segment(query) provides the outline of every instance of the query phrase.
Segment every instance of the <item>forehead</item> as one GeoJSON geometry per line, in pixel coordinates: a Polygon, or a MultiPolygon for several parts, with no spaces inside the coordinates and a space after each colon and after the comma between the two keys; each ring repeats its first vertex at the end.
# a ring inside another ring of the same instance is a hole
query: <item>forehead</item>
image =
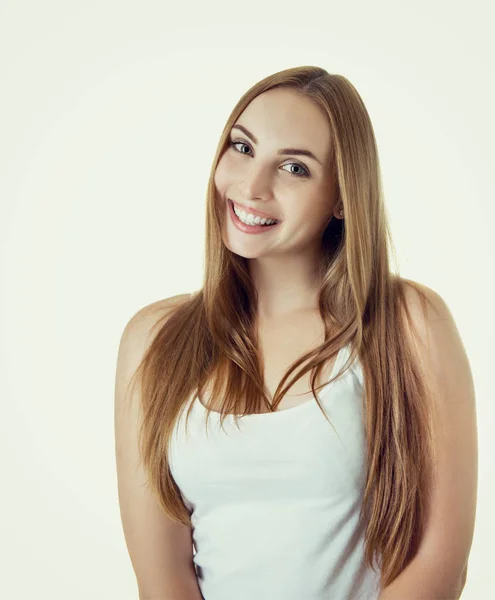
{"type": "Polygon", "coordinates": [[[287,146],[306,148],[314,152],[317,156],[325,158],[329,156],[331,145],[331,133],[327,117],[319,106],[311,99],[291,89],[272,89],[254,98],[241,114],[237,120],[256,136],[260,146],[276,149],[287,146]]]}

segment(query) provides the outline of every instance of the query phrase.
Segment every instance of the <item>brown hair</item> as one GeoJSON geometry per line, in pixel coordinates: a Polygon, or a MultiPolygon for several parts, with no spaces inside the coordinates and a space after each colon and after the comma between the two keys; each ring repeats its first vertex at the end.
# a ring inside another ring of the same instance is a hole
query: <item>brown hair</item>
{"type": "Polygon", "coordinates": [[[222,133],[209,178],[207,197],[204,286],[175,307],[171,314],[157,322],[157,332],[134,375],[139,375],[142,417],[140,432],[140,452],[152,488],[169,518],[191,527],[191,518],[168,467],[168,443],[180,411],[192,394],[202,394],[207,382],[212,382],[211,395],[221,408],[221,423],[229,412],[238,415],[240,405],[245,407],[244,415],[259,411],[263,405],[273,411],[296,380],[311,370],[311,388],[321,410],[314,385],[321,370],[343,345],[351,343],[351,355],[336,377],[345,371],[357,356],[363,368],[364,390],[363,396],[367,447],[367,472],[361,516],[366,519],[365,545],[368,564],[378,559],[383,585],[387,585],[402,571],[415,554],[424,521],[429,469],[434,462],[431,421],[432,394],[427,385],[412,334],[414,328],[406,301],[406,287],[418,289],[424,312],[426,298],[419,286],[392,273],[389,264],[389,249],[394,253],[382,192],[377,147],[370,118],[360,95],[346,78],[313,66],[301,66],[270,75],[246,91],[233,110],[222,133]],[[323,234],[319,309],[325,328],[325,342],[292,364],[279,384],[271,406],[264,390],[262,362],[258,349],[254,322],[258,296],[248,273],[247,260],[229,251],[222,242],[221,227],[225,212],[217,202],[214,175],[219,159],[227,148],[229,131],[248,104],[258,95],[276,87],[290,88],[312,99],[328,117],[333,143],[333,166],[346,220],[332,219],[323,234]],[[284,388],[284,383],[304,363],[303,367],[284,388]]]}

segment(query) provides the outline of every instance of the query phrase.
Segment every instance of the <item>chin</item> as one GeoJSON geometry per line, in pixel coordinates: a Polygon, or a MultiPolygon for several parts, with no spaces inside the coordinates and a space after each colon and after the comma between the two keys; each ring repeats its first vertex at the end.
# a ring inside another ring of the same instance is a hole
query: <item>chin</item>
{"type": "Polygon", "coordinates": [[[244,248],[240,248],[235,245],[228,243],[224,238],[224,244],[227,249],[234,254],[243,258],[248,259],[260,258],[263,254],[258,251],[250,251],[244,248]]]}

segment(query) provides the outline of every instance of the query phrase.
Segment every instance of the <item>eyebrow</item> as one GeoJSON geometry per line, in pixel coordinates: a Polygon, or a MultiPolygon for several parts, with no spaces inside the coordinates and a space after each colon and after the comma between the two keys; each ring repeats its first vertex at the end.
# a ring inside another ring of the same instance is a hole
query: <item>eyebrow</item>
{"type": "MultiPolygon", "coordinates": [[[[291,148],[283,148],[278,150],[278,155],[302,155],[307,156],[317,161],[320,165],[322,164],[319,160],[311,151],[303,149],[291,148]]],[[[256,144],[258,143],[258,139],[246,128],[240,124],[235,124],[231,129],[239,129],[247,136],[256,144]]]]}

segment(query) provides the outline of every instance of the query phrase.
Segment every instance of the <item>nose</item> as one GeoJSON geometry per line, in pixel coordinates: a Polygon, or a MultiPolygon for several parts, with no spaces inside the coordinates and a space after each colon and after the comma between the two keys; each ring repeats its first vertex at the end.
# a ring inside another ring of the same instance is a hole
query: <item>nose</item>
{"type": "Polygon", "coordinates": [[[266,201],[272,199],[273,195],[271,184],[269,169],[267,165],[255,165],[253,160],[253,164],[245,171],[245,176],[239,186],[242,198],[251,201],[255,199],[262,199],[266,201]]]}

